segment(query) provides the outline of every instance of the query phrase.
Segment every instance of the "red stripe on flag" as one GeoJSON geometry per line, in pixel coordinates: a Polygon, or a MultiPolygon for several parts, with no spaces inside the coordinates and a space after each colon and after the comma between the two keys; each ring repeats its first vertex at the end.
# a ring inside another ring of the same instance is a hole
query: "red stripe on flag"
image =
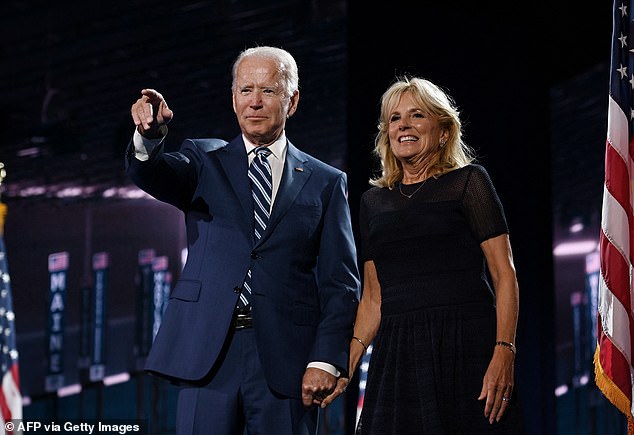
{"type": "Polygon", "coordinates": [[[11,420],[12,418],[11,410],[8,403],[7,396],[5,393],[4,388],[0,388],[0,412],[4,421],[6,422],[11,420]]]}
{"type": "Polygon", "coordinates": [[[12,417],[10,409],[8,406],[6,398],[4,394],[0,394],[0,413],[1,411],[3,421],[7,422],[12,420],[12,417]]]}
{"type": "MultiPolygon", "coordinates": [[[[614,347],[614,345],[605,334],[602,330],[599,339],[599,344],[601,351],[599,355],[601,366],[606,374],[625,397],[631,402],[632,398],[632,386],[629,375],[630,369],[629,364],[620,351],[614,347]]],[[[630,412],[627,409],[623,412],[630,412]]]]}
{"type": "Polygon", "coordinates": [[[628,313],[630,321],[632,323],[632,318],[630,296],[630,288],[629,265],[618,250],[609,241],[602,231],[600,234],[600,252],[602,276],[609,290],[621,303],[626,309],[628,313]]]}
{"type": "Polygon", "coordinates": [[[617,152],[609,141],[606,141],[605,166],[605,184],[610,192],[620,204],[629,204],[629,186],[627,183],[629,176],[627,166],[621,155],[617,152]]]}
{"type": "Polygon", "coordinates": [[[11,367],[11,369],[10,369],[15,385],[19,387],[20,383],[19,382],[19,367],[17,362],[15,362],[11,367]]]}
{"type": "Polygon", "coordinates": [[[634,435],[634,423],[631,417],[631,412],[630,407],[632,402],[631,391],[631,382],[629,376],[624,376],[629,370],[629,365],[623,356],[603,332],[601,325],[601,320],[599,317],[598,327],[599,337],[594,359],[595,369],[595,382],[602,392],[616,408],[626,416],[628,421],[628,435],[634,435]]]}
{"type": "MultiPolygon", "coordinates": [[[[634,221],[634,217],[632,213],[632,205],[630,202],[630,177],[626,163],[621,155],[615,150],[610,141],[606,141],[605,166],[605,186],[610,193],[621,206],[626,214],[629,224],[629,241],[631,249],[634,247],[634,231],[632,231],[632,224],[634,221]]],[[[634,254],[630,250],[630,258],[627,259],[632,263],[632,258],[634,254]]],[[[630,150],[634,145],[634,141],[630,141],[630,150]]]]}
{"type": "Polygon", "coordinates": [[[613,147],[611,143],[607,140],[605,158],[605,186],[610,193],[615,199],[624,209],[628,217],[628,221],[632,223],[632,207],[630,203],[629,174],[626,163],[623,158],[613,147]]]}

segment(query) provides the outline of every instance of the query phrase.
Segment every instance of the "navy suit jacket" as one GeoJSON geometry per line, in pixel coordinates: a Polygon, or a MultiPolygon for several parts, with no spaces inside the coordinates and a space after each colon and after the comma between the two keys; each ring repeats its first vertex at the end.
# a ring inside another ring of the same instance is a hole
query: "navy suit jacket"
{"type": "Polygon", "coordinates": [[[216,139],[193,139],[184,141],[178,152],[165,152],[163,145],[157,146],[146,162],[135,159],[132,144],[128,147],[126,163],[128,174],[140,188],[159,200],[172,204],[183,211],[186,223],[188,255],[186,263],[171,293],[166,311],[146,363],[146,371],[179,381],[195,382],[204,378],[217,360],[229,331],[233,313],[248,269],[252,269],[252,292],[253,322],[258,350],[267,381],[272,389],[288,397],[300,398],[302,377],[309,361],[322,361],[332,364],[345,374],[348,368],[349,346],[358,302],[360,281],[347,197],[346,174],[299,150],[289,142],[284,169],[267,228],[259,241],[254,242],[253,209],[245,146],[241,135],[229,143],[216,139]]]}

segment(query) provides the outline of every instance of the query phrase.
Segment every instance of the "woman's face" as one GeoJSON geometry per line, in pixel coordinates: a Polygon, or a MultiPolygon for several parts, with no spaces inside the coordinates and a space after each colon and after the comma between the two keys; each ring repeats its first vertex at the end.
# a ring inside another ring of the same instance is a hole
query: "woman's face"
{"type": "Polygon", "coordinates": [[[404,93],[397,104],[390,113],[388,119],[388,133],[391,149],[395,157],[402,162],[411,162],[432,154],[438,152],[441,138],[446,140],[447,132],[441,129],[437,119],[425,113],[417,106],[409,93],[404,93]]]}

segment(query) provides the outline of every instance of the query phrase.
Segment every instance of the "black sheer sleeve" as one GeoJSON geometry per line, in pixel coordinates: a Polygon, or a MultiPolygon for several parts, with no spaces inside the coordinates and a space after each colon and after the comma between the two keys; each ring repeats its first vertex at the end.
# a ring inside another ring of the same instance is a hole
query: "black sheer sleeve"
{"type": "Polygon", "coordinates": [[[479,165],[473,165],[466,183],[462,201],[468,224],[475,239],[480,243],[486,240],[508,232],[508,228],[502,204],[499,198],[488,173],[485,168],[479,165]]]}
{"type": "Polygon", "coordinates": [[[372,260],[373,256],[371,252],[370,239],[369,241],[368,202],[368,190],[362,194],[360,202],[359,219],[360,248],[359,254],[362,264],[366,261],[372,260]]]}

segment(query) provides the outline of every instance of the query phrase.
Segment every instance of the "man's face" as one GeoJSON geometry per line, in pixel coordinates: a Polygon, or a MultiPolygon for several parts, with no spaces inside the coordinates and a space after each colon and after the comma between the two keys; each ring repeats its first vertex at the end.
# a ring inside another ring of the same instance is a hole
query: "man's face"
{"type": "Polygon", "coordinates": [[[278,138],[284,129],[286,120],[296,109],[298,97],[298,93],[289,98],[283,87],[277,63],[273,59],[251,58],[247,57],[240,62],[236,74],[236,84],[232,94],[233,105],[242,133],[255,145],[269,145],[278,138]]]}

